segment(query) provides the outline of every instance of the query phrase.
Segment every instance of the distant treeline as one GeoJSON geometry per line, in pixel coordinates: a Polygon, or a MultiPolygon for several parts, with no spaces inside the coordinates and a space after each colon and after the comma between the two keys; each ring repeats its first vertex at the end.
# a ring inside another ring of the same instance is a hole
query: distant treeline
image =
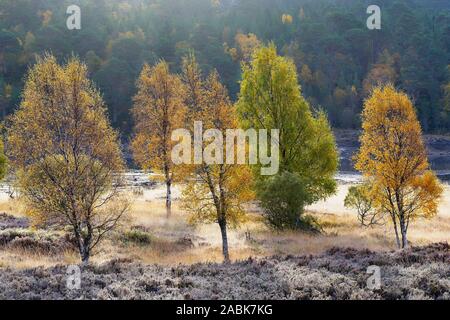
{"type": "Polygon", "coordinates": [[[8,0],[0,0],[0,97],[1,117],[10,114],[18,105],[27,67],[35,62],[35,55],[48,51],[62,61],[75,54],[87,63],[91,77],[104,95],[114,125],[127,135],[131,132],[132,123],[130,111],[136,88],[135,82],[145,61],[151,64],[163,59],[168,62],[173,72],[179,72],[182,58],[190,51],[194,51],[204,73],[216,68],[233,98],[237,96],[241,74],[240,64],[245,60],[245,50],[257,42],[273,41],[284,55],[292,57],[297,67],[304,95],[315,108],[325,110],[334,127],[359,128],[362,105],[373,85],[382,82],[392,82],[398,88],[407,92],[413,100],[425,132],[450,131],[450,1],[442,0],[236,0],[8,0]],[[369,30],[366,25],[367,7],[372,4],[380,5],[382,13],[382,30],[369,30]],[[77,4],[81,9],[82,29],[69,31],[66,26],[67,6],[77,4]]]}

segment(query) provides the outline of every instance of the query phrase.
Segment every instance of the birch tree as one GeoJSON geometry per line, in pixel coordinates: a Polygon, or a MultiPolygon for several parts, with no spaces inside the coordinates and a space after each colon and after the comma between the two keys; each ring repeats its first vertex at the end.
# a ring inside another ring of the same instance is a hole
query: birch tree
{"type": "Polygon", "coordinates": [[[53,56],[47,55],[40,59],[27,75],[22,101],[19,108],[11,118],[8,128],[7,148],[10,162],[16,173],[18,186],[27,208],[28,213],[36,223],[55,225],[59,227],[69,227],[76,240],[82,262],[88,263],[94,249],[107,234],[111,230],[115,228],[128,208],[128,203],[120,190],[122,184],[121,177],[124,170],[124,166],[117,133],[111,126],[106,115],[106,108],[100,94],[87,76],[87,67],[74,57],[63,65],[59,65],[53,56]]]}
{"type": "Polygon", "coordinates": [[[152,67],[146,64],[144,66],[137,83],[138,92],[134,98],[134,106],[132,111],[135,122],[135,135],[132,143],[132,147],[135,161],[145,170],[152,170],[162,173],[166,188],[166,204],[167,216],[170,216],[172,204],[172,185],[177,176],[171,158],[171,152],[174,145],[171,139],[171,135],[172,131],[184,127],[185,121],[186,108],[184,102],[184,85],[178,76],[170,73],[168,64],[162,61],[152,67]]]}
{"type": "Polygon", "coordinates": [[[361,147],[356,157],[356,169],[362,172],[366,181],[370,187],[367,196],[373,199],[372,203],[378,215],[388,215],[393,225],[397,244],[399,248],[405,248],[408,244],[407,233],[412,223],[419,218],[430,218],[436,215],[438,205],[443,189],[435,174],[430,170],[425,146],[423,141],[421,128],[412,103],[406,94],[396,91],[392,85],[374,88],[370,97],[365,103],[362,115],[363,126],[363,132],[360,138],[361,147]]]}
{"type": "MultiPolygon", "coordinates": [[[[222,251],[225,262],[230,262],[230,257],[228,243],[228,229],[239,226],[245,219],[244,204],[254,197],[251,188],[252,175],[248,167],[244,165],[228,164],[224,161],[225,147],[223,143],[227,129],[235,129],[237,124],[236,114],[225,87],[221,84],[217,72],[212,72],[205,82],[198,78],[203,98],[198,99],[201,103],[195,116],[196,121],[201,121],[204,130],[215,129],[220,133],[216,136],[211,136],[209,140],[203,141],[199,147],[202,154],[218,160],[213,164],[203,162],[199,164],[183,165],[186,184],[182,196],[183,208],[190,212],[190,221],[195,224],[200,223],[217,223],[220,229],[222,240],[222,251]]],[[[194,60],[190,60],[191,68],[199,68],[193,64],[194,60]]],[[[189,140],[188,144],[192,149],[194,145],[189,140]]],[[[189,92],[188,96],[193,96],[194,92],[189,92]]],[[[199,74],[198,69],[192,74],[199,74]]],[[[190,88],[198,88],[197,85],[190,88]]]]}

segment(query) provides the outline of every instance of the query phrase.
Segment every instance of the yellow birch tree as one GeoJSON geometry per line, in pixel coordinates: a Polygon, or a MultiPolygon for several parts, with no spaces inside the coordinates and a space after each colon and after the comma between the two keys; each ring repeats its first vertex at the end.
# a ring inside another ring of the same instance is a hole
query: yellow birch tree
{"type": "MultiPolygon", "coordinates": [[[[220,228],[222,239],[222,250],[225,262],[230,262],[227,229],[231,227],[236,227],[245,219],[244,203],[252,199],[253,195],[251,188],[252,175],[250,169],[246,165],[227,164],[223,157],[226,152],[224,143],[226,130],[236,128],[237,122],[236,114],[225,87],[220,83],[218,73],[213,71],[205,82],[198,80],[203,89],[201,90],[203,97],[199,100],[202,104],[198,110],[202,111],[195,114],[195,119],[202,122],[203,130],[216,129],[218,134],[201,143],[202,156],[217,159],[213,164],[208,164],[204,161],[200,164],[184,165],[184,173],[186,184],[182,196],[183,207],[190,213],[190,222],[195,223],[217,223],[220,228]]],[[[187,94],[192,96],[193,92],[187,94]]],[[[188,144],[192,147],[192,142],[188,144]]],[[[198,86],[190,86],[193,88],[198,86]]]]}
{"type": "Polygon", "coordinates": [[[111,126],[106,115],[106,108],[100,94],[87,77],[87,67],[74,57],[64,65],[58,65],[55,57],[48,55],[40,59],[27,75],[22,101],[19,108],[11,118],[8,125],[7,149],[10,162],[16,173],[18,187],[27,207],[27,211],[36,222],[70,228],[76,240],[82,262],[88,263],[93,250],[109,231],[115,228],[128,207],[128,203],[121,192],[122,176],[124,165],[117,132],[111,126]]]}
{"type": "Polygon", "coordinates": [[[362,172],[365,179],[370,185],[368,194],[377,213],[381,215],[388,215],[393,223],[397,244],[401,249],[408,246],[407,233],[412,222],[419,218],[430,218],[436,215],[439,200],[443,190],[435,174],[430,170],[425,146],[422,137],[421,128],[411,101],[406,94],[396,91],[392,85],[374,88],[371,96],[366,100],[362,117],[363,134],[360,138],[361,147],[356,157],[356,169],[362,172]]]}
{"type": "Polygon", "coordinates": [[[153,67],[145,64],[137,82],[138,91],[134,99],[134,106],[132,111],[135,122],[135,136],[132,142],[132,148],[135,161],[144,169],[162,173],[167,190],[166,197],[166,204],[167,216],[170,216],[172,203],[171,188],[176,176],[175,170],[171,158],[171,152],[174,145],[171,139],[171,134],[173,130],[184,127],[184,120],[186,113],[186,108],[184,102],[184,86],[179,76],[170,73],[168,64],[163,60],[153,67]]]}

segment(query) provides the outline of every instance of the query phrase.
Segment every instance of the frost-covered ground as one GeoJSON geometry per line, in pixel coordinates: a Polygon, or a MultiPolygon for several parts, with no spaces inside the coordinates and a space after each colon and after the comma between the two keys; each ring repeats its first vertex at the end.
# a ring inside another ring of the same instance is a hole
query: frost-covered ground
{"type": "Polygon", "coordinates": [[[146,266],[128,261],[113,261],[103,265],[86,267],[82,271],[81,290],[68,290],[66,286],[66,265],[47,269],[40,268],[18,271],[0,269],[0,299],[450,299],[450,253],[448,244],[435,244],[430,246],[386,253],[337,248],[318,256],[284,257],[275,257],[255,260],[251,259],[227,265],[219,264],[198,264],[187,266],[162,267],[154,265],[146,266]],[[378,291],[367,288],[367,267],[375,264],[381,268],[381,287],[378,291]]]}
{"type": "Polygon", "coordinates": [[[249,220],[241,229],[229,231],[230,249],[234,264],[226,265],[211,263],[222,260],[220,234],[217,225],[192,226],[187,223],[187,216],[177,205],[181,190],[177,185],[173,191],[175,208],[170,219],[166,217],[164,206],[164,186],[152,183],[147,187],[148,176],[134,171],[127,176],[130,191],[135,191],[133,207],[123,229],[111,234],[93,258],[93,265],[82,270],[81,290],[68,290],[66,285],[68,265],[79,261],[72,239],[62,232],[32,228],[24,214],[20,201],[10,198],[7,185],[0,194],[0,213],[0,231],[0,299],[450,299],[450,254],[449,249],[450,213],[450,187],[446,186],[437,216],[432,219],[415,222],[410,234],[410,242],[417,247],[402,251],[384,252],[395,247],[391,226],[387,225],[373,229],[360,228],[354,212],[345,208],[343,202],[349,186],[357,176],[341,175],[337,194],[308,208],[308,212],[316,215],[324,225],[324,234],[314,236],[300,233],[273,233],[264,228],[257,210],[249,212],[249,220]],[[367,288],[367,268],[372,265],[380,266],[382,286],[378,291],[367,288]],[[136,230],[149,237],[150,243],[143,244],[130,241],[125,235],[136,230]]]}

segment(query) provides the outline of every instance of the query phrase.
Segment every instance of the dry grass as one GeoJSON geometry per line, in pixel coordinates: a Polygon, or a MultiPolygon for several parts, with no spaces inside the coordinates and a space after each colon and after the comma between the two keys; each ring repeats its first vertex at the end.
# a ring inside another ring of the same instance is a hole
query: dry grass
{"type": "MultiPolygon", "coordinates": [[[[166,216],[163,199],[153,190],[141,197],[135,198],[130,212],[121,230],[102,243],[92,262],[101,263],[118,258],[128,259],[146,264],[160,264],[165,265],[192,264],[200,262],[222,262],[220,231],[218,225],[207,225],[193,226],[188,224],[186,214],[179,208],[175,199],[171,217],[166,216]],[[149,244],[124,243],[120,238],[120,233],[137,227],[146,231],[152,237],[149,244]],[[192,242],[193,246],[185,243],[187,238],[192,242]]],[[[319,218],[324,228],[324,233],[320,235],[312,235],[295,232],[274,233],[266,228],[258,212],[250,210],[248,222],[239,229],[229,231],[229,243],[232,260],[243,260],[249,257],[262,257],[276,255],[301,255],[318,254],[333,247],[347,247],[380,251],[396,249],[391,225],[380,226],[373,228],[364,228],[359,226],[355,214],[344,208],[342,203],[348,186],[340,186],[338,194],[327,201],[308,208],[309,213],[319,218]]],[[[409,234],[412,245],[422,245],[437,242],[450,242],[450,188],[446,189],[438,216],[431,220],[414,222],[409,234]]],[[[21,269],[37,266],[49,267],[58,264],[76,263],[78,259],[75,252],[64,252],[55,256],[35,255],[10,249],[0,249],[0,266],[21,269]]],[[[22,205],[16,200],[8,200],[0,201],[0,211],[19,216],[23,215],[22,205]]]]}
{"type": "Polygon", "coordinates": [[[10,215],[17,217],[24,217],[25,215],[25,209],[22,203],[17,199],[12,199],[6,196],[0,198],[0,212],[9,214],[10,215]]]}
{"type": "Polygon", "coordinates": [[[40,253],[32,253],[28,250],[14,249],[7,250],[0,250],[0,268],[9,268],[18,270],[27,269],[38,267],[42,267],[47,268],[55,266],[59,264],[63,264],[68,265],[75,264],[79,263],[79,257],[73,252],[63,252],[58,255],[47,255],[40,253]]]}

